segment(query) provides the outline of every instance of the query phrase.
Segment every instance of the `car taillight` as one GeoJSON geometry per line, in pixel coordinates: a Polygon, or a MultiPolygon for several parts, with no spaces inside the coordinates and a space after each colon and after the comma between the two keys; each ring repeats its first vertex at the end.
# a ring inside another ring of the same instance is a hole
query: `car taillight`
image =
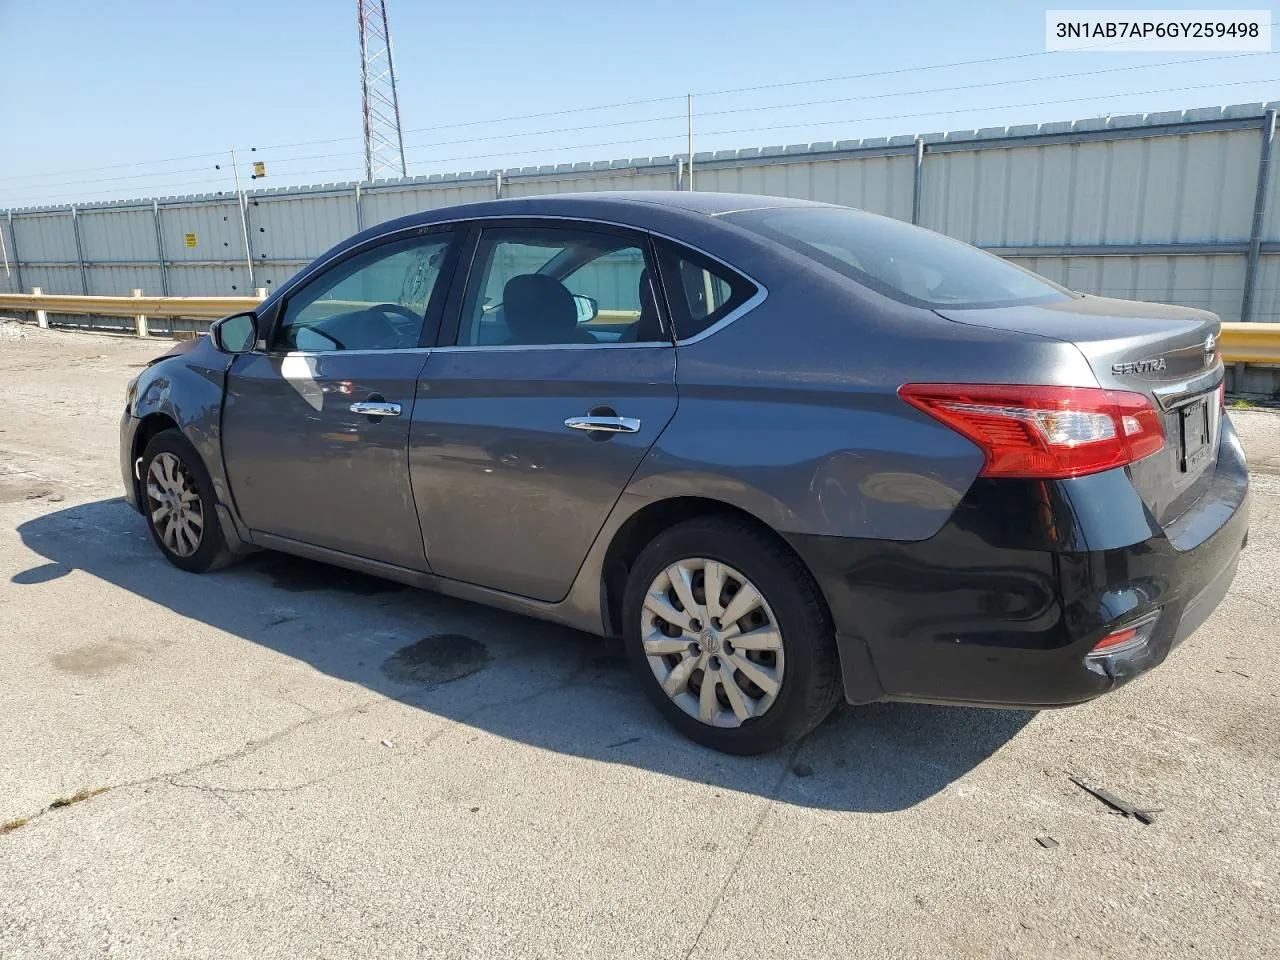
{"type": "Polygon", "coordinates": [[[1050,479],[1076,477],[1119,467],[1154,454],[1164,447],[1165,437],[1159,414],[1144,394],[1095,388],[1024,385],[906,384],[897,391],[902,399],[971,440],[984,451],[986,459],[981,476],[1050,479]]]}
{"type": "Polygon", "coordinates": [[[1144,645],[1150,640],[1160,614],[1160,610],[1155,610],[1110,633],[1097,643],[1086,656],[1091,657],[1111,656],[1120,653],[1128,652],[1144,645]]]}

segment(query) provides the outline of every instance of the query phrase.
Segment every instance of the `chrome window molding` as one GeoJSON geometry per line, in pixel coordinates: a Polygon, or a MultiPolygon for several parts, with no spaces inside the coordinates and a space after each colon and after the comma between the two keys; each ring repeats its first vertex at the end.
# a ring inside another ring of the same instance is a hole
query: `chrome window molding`
{"type": "Polygon", "coordinates": [[[600,348],[645,348],[674,349],[674,344],[667,340],[655,341],[629,342],[600,342],[592,344],[582,343],[540,344],[449,345],[433,348],[437,352],[461,353],[466,352],[516,352],[554,350],[592,350],[600,348]]]}
{"type": "Polygon", "coordinates": [[[691,337],[676,341],[676,346],[688,346],[704,340],[748,313],[764,302],[767,297],[767,288],[735,268],[735,272],[749,279],[757,287],[757,292],[737,308],[718,321],[697,334],[691,337]]]}
{"type": "MultiPolygon", "coordinates": [[[[284,298],[298,285],[304,284],[336,260],[350,255],[360,247],[376,244],[418,231],[428,231],[432,228],[496,220],[509,221],[560,221],[604,226],[641,233],[665,240],[691,250],[741,276],[753,284],[758,291],[739,307],[711,326],[691,337],[674,341],[676,346],[692,345],[706,339],[756,308],[767,299],[768,290],[759,280],[721,258],[685,240],[654,230],[625,223],[590,217],[520,213],[516,214],[491,214],[466,216],[403,227],[369,239],[366,243],[345,250],[315,265],[312,269],[297,275],[275,292],[274,296],[284,298]]],[[[642,343],[625,343],[510,345],[452,345],[413,348],[420,350],[447,350],[453,352],[485,350],[514,350],[644,346],[665,345],[670,341],[647,341],[642,343]]],[[[358,351],[326,351],[325,353],[354,353],[358,351]]]]}
{"type": "Polygon", "coordinates": [[[380,349],[376,348],[367,348],[347,350],[334,350],[310,351],[293,349],[252,351],[252,355],[278,358],[297,357],[359,356],[372,355],[427,354],[434,348],[418,346],[414,347],[380,349]]]}

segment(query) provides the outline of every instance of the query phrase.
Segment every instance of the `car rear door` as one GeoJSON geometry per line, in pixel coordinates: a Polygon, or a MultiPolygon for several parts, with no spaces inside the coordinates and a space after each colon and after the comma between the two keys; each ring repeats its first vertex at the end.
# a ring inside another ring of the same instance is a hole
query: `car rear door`
{"type": "Polygon", "coordinates": [[[541,600],[558,601],[565,596],[592,543],[637,466],[676,411],[675,350],[648,278],[656,276],[649,241],[643,234],[594,224],[530,220],[493,222],[474,229],[462,258],[471,264],[467,286],[453,299],[447,333],[422,370],[410,434],[410,476],[432,572],[446,577],[541,600]]]}
{"type": "Polygon", "coordinates": [[[317,274],[285,299],[267,336],[267,349],[235,358],[228,375],[222,427],[224,456],[232,493],[241,518],[253,531],[415,569],[426,567],[408,473],[407,444],[418,376],[434,341],[449,276],[457,234],[425,228],[383,243],[362,246],[317,274]]]}

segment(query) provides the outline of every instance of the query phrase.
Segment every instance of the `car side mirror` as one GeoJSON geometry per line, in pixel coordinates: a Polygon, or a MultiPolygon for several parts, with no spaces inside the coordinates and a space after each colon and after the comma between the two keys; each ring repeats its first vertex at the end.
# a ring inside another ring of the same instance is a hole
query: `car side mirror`
{"type": "Polygon", "coordinates": [[[591,297],[578,294],[574,294],[573,299],[576,307],[578,324],[588,323],[596,318],[599,313],[599,306],[598,301],[591,297]]]}
{"type": "Polygon", "coordinates": [[[226,317],[215,321],[210,328],[210,336],[216,348],[223,352],[234,355],[246,353],[252,350],[257,341],[257,322],[256,314],[249,312],[226,317]]]}

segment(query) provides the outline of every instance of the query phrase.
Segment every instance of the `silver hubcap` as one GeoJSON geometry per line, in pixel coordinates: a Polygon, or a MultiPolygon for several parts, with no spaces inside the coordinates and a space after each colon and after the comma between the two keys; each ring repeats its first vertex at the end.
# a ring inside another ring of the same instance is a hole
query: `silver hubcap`
{"type": "Polygon", "coordinates": [[[747,720],[764,714],[773,704],[783,683],[784,647],[778,624],[762,594],[739,572],[725,564],[704,558],[689,558],[669,566],[654,579],[645,598],[641,634],[648,663],[668,696],[687,714],[716,727],[737,727],[747,720]]]}
{"type": "Polygon", "coordinates": [[[146,487],[151,521],[167,549],[179,557],[189,557],[197,551],[202,539],[204,518],[201,501],[190,473],[177,455],[163,451],[153,459],[148,470],[146,487]]]}

